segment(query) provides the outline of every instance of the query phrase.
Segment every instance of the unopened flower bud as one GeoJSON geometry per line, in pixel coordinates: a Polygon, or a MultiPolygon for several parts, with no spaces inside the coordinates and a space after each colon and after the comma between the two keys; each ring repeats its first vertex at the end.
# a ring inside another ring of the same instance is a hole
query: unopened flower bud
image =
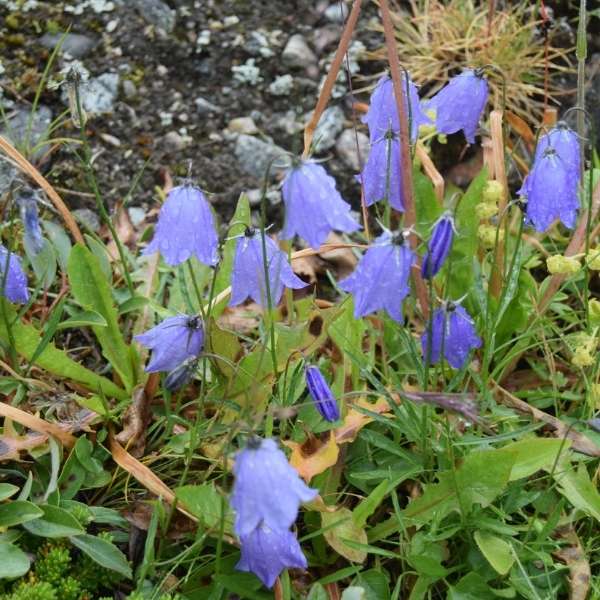
{"type": "Polygon", "coordinates": [[[306,384],[310,394],[319,413],[329,422],[336,422],[340,417],[340,412],[335,398],[329,386],[323,376],[321,372],[317,366],[311,365],[306,368],[305,373],[306,384]]]}
{"type": "Polygon", "coordinates": [[[573,365],[581,368],[593,365],[595,361],[595,352],[597,344],[597,338],[583,334],[579,337],[579,343],[575,348],[571,362],[573,365]]]}
{"type": "Polygon", "coordinates": [[[568,257],[560,255],[554,255],[546,259],[547,269],[550,274],[554,274],[571,275],[576,273],[581,269],[581,265],[578,259],[572,257],[568,257]]]}
{"type": "Polygon", "coordinates": [[[475,212],[480,219],[488,219],[498,214],[498,207],[496,203],[490,202],[482,202],[477,204],[475,208],[475,212]]]}
{"type": "Polygon", "coordinates": [[[587,255],[587,264],[590,270],[600,271],[600,246],[595,248],[591,249],[587,255]]]}
{"type": "Polygon", "coordinates": [[[486,182],[486,183],[482,193],[482,201],[485,203],[493,203],[497,204],[502,198],[504,194],[504,187],[499,181],[495,180],[490,180],[486,182]]]}

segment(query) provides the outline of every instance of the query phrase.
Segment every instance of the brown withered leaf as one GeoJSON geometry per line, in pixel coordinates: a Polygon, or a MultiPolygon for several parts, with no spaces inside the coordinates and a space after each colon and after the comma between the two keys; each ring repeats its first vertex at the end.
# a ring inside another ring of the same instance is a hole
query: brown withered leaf
{"type": "Polygon", "coordinates": [[[126,410],[123,417],[123,430],[117,434],[115,438],[120,444],[125,445],[127,449],[134,457],[138,458],[144,455],[147,428],[151,420],[150,400],[143,386],[139,386],[134,389],[132,396],[132,403],[126,410]]]}
{"type": "Polygon", "coordinates": [[[264,310],[257,304],[252,302],[246,305],[240,305],[232,307],[227,306],[217,320],[217,323],[220,328],[242,334],[248,334],[253,332],[258,326],[260,322],[260,316],[264,310]]]}
{"type": "Polygon", "coordinates": [[[560,537],[569,543],[568,544],[552,554],[565,563],[569,569],[569,583],[570,589],[569,600],[586,600],[590,589],[591,573],[590,564],[578,537],[574,529],[570,525],[561,529],[559,532],[560,537]]]}
{"type": "MultiPolygon", "coordinates": [[[[134,248],[138,235],[132,223],[127,210],[120,201],[115,208],[115,215],[113,218],[113,224],[118,238],[123,245],[134,248]]],[[[119,254],[117,246],[115,242],[110,235],[107,227],[103,234],[110,239],[106,246],[110,260],[114,261],[119,260],[119,254]]]]}
{"type": "Polygon", "coordinates": [[[298,472],[303,479],[308,482],[316,475],[321,473],[336,463],[339,455],[339,449],[335,439],[334,431],[330,431],[328,439],[323,440],[314,436],[310,436],[302,445],[292,441],[282,441],[283,444],[292,449],[292,453],[289,462],[298,472]]]}
{"type": "MultiPolygon", "coordinates": [[[[359,261],[351,248],[338,248],[320,253],[321,259],[334,266],[337,274],[340,279],[349,275],[355,268],[359,261]]],[[[342,244],[345,242],[337,233],[331,232],[326,240],[325,244],[342,244]]]]}
{"type": "MultiPolygon", "coordinates": [[[[343,422],[342,426],[335,430],[335,438],[338,444],[353,442],[359,431],[369,423],[373,421],[374,418],[354,408],[349,410],[343,422]]],[[[374,404],[362,399],[356,402],[355,406],[361,407],[371,412],[379,414],[383,414],[390,411],[389,403],[384,398],[380,398],[374,404]]]]}
{"type": "Polygon", "coordinates": [[[323,262],[318,256],[308,256],[306,257],[302,257],[292,261],[292,266],[294,273],[300,277],[304,281],[310,284],[316,283],[318,274],[324,273],[323,262]]]}
{"type": "Polygon", "coordinates": [[[20,452],[25,452],[43,445],[48,441],[48,435],[37,432],[31,432],[23,436],[18,436],[14,437],[5,435],[0,436],[0,461],[20,461],[20,452]]]}

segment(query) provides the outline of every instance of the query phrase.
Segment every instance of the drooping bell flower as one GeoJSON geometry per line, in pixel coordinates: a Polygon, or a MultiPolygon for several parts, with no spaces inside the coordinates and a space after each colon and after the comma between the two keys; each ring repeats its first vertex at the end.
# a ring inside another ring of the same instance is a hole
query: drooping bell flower
{"type": "Polygon", "coordinates": [[[460,369],[467,360],[472,349],[481,347],[481,340],[477,335],[473,321],[467,312],[460,304],[450,302],[435,310],[433,314],[431,325],[427,324],[427,327],[421,338],[423,358],[425,362],[430,351],[429,359],[430,365],[440,362],[442,352],[449,364],[456,369],[460,369]],[[430,347],[429,339],[430,326],[432,342],[430,347]]]}
{"type": "Polygon", "coordinates": [[[252,572],[259,578],[266,587],[271,588],[282,570],[286,568],[307,568],[307,562],[295,535],[290,530],[275,530],[263,523],[246,535],[240,536],[241,548],[241,558],[235,568],[241,571],[252,572]]]}
{"type": "Polygon", "coordinates": [[[30,248],[35,255],[43,249],[44,242],[39,220],[38,203],[35,194],[32,190],[25,188],[20,191],[17,201],[19,205],[21,219],[24,226],[24,241],[26,245],[26,249],[30,248]]]}
{"type": "Polygon", "coordinates": [[[547,147],[538,159],[536,159],[518,194],[526,198],[526,219],[539,232],[545,232],[556,219],[560,219],[566,227],[572,229],[575,225],[579,208],[578,189],[578,178],[574,174],[572,170],[553,147],[547,147]]]}
{"type": "Polygon", "coordinates": [[[424,256],[421,269],[423,278],[430,279],[434,277],[442,267],[451,249],[454,235],[454,221],[452,217],[449,213],[445,213],[435,223],[425,256],[424,256]]]}
{"type": "Polygon", "coordinates": [[[197,187],[187,184],[172,189],[169,193],[166,200],[161,208],[153,239],[142,254],[149,254],[159,251],[168,265],[173,266],[179,265],[194,256],[202,263],[206,265],[215,265],[218,260],[218,238],[211,209],[203,193],[197,187]]]}
{"type": "MultiPolygon", "coordinates": [[[[383,137],[391,125],[392,131],[400,132],[400,124],[392,80],[387,74],[381,77],[371,95],[368,111],[361,121],[368,125],[371,143],[383,137]]],[[[408,102],[406,102],[407,114],[410,124],[410,135],[412,144],[416,142],[420,125],[431,123],[430,118],[426,115],[421,106],[416,85],[408,77],[408,102]]],[[[402,73],[401,80],[405,97],[406,97],[406,74],[402,73]]]]}
{"type": "Polygon", "coordinates": [[[178,368],[188,359],[198,357],[202,351],[204,342],[204,331],[201,319],[197,316],[179,315],[165,319],[158,325],[142,334],[136,335],[134,339],[152,351],[151,359],[145,369],[146,372],[155,372],[162,371],[171,372],[178,368]]]}
{"type": "Polygon", "coordinates": [[[0,293],[13,303],[26,303],[29,299],[29,292],[27,286],[27,278],[22,268],[20,258],[11,252],[10,254],[4,246],[0,244],[0,293]]]}
{"type": "Polygon", "coordinates": [[[414,253],[406,242],[403,234],[394,236],[388,231],[379,236],[362,257],[353,273],[348,277],[339,283],[340,288],[354,296],[354,315],[357,319],[381,309],[385,309],[391,318],[398,322],[403,322],[402,306],[403,301],[410,291],[409,281],[411,268],[416,258],[414,253]]]}
{"type": "Polygon", "coordinates": [[[177,391],[190,382],[197,370],[199,361],[197,356],[193,356],[186,359],[166,375],[164,382],[164,388],[171,392],[177,391]]]}
{"type": "Polygon", "coordinates": [[[475,133],[483,111],[487,102],[489,90],[487,81],[481,70],[467,69],[453,78],[429,101],[424,105],[427,110],[434,109],[436,113],[435,121],[437,132],[447,134],[451,134],[462,130],[467,140],[471,145],[475,140],[475,133]]]}
{"type": "Polygon", "coordinates": [[[580,143],[576,133],[563,121],[559,121],[557,125],[548,132],[540,136],[535,153],[534,163],[540,160],[548,148],[554,149],[569,172],[579,183],[581,173],[580,170],[581,161],[580,150],[580,143]]]}
{"type": "MultiPolygon", "coordinates": [[[[230,305],[234,306],[242,303],[249,297],[264,308],[268,308],[268,304],[261,232],[252,228],[247,228],[245,234],[238,239],[234,259],[231,283],[232,288],[230,305]]],[[[283,293],[284,287],[295,289],[305,288],[307,284],[294,274],[285,253],[278,248],[276,244],[270,237],[265,236],[269,289],[273,307],[278,304],[283,293]]]]}
{"type": "Polygon", "coordinates": [[[336,422],[340,417],[340,412],[336,401],[331,389],[327,383],[320,370],[317,366],[311,365],[305,369],[305,376],[306,384],[315,406],[318,411],[324,419],[330,422],[336,422]]]}
{"type": "Polygon", "coordinates": [[[249,535],[262,525],[279,532],[288,530],[296,519],[300,504],[314,499],[318,492],[308,487],[300,478],[297,471],[290,465],[285,455],[273,439],[252,438],[244,449],[237,453],[233,469],[235,479],[230,503],[235,512],[234,532],[242,539],[249,535]]]}
{"type": "Polygon", "coordinates": [[[322,166],[310,160],[306,160],[293,165],[287,172],[282,187],[282,194],[285,207],[285,222],[281,237],[285,239],[292,239],[296,234],[308,242],[311,247],[317,249],[326,239],[333,230],[351,233],[361,228],[350,214],[351,208],[338,192],[334,178],[330,176],[322,166]]]}
{"type": "Polygon", "coordinates": [[[403,212],[404,208],[401,168],[400,160],[401,154],[401,147],[398,136],[390,128],[384,136],[372,143],[368,159],[361,174],[357,179],[363,181],[365,200],[367,207],[382,200],[388,200],[391,206],[397,210],[403,212]]]}

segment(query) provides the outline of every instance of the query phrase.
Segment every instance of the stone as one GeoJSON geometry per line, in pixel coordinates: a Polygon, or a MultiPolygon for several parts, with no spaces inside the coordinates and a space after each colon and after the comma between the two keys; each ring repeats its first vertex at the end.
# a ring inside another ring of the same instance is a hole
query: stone
{"type": "MultiPolygon", "coordinates": [[[[97,46],[98,40],[86,35],[74,33],[67,33],[62,41],[60,48],[61,53],[69,54],[72,58],[79,59],[84,57],[97,46]]],[[[52,50],[58,45],[64,34],[58,33],[54,34],[46,33],[39,40],[40,44],[47,48],[52,50]]]]}
{"type": "MultiPolygon", "coordinates": [[[[314,133],[314,149],[316,153],[321,153],[330,149],[335,145],[337,137],[343,129],[345,116],[343,110],[338,106],[331,106],[324,111],[321,117],[314,133]]],[[[306,123],[311,119],[312,112],[305,115],[306,123]]]]}
{"type": "Polygon", "coordinates": [[[336,150],[338,155],[345,164],[355,172],[361,171],[361,163],[364,168],[370,149],[369,137],[362,132],[356,132],[352,129],[345,129],[336,142],[336,150]],[[357,138],[358,140],[358,147],[360,155],[360,161],[357,149],[357,138]]]}
{"type": "Polygon", "coordinates": [[[251,31],[244,45],[244,49],[251,55],[266,58],[274,57],[274,51],[271,49],[269,40],[265,34],[259,31],[251,31]]]}
{"type": "Polygon", "coordinates": [[[163,141],[165,148],[168,152],[175,152],[180,151],[187,147],[191,141],[191,138],[188,136],[184,136],[180,135],[177,131],[170,131],[164,136],[163,141]]]}
{"type": "Polygon", "coordinates": [[[348,7],[345,3],[335,2],[326,8],[324,12],[324,16],[326,20],[332,23],[341,24],[345,21],[347,17],[349,12],[348,7]]]}
{"type": "Polygon", "coordinates": [[[278,96],[285,96],[290,94],[293,88],[294,82],[293,78],[290,74],[287,74],[276,77],[274,81],[269,84],[268,90],[271,95],[278,96]]]}
{"type": "Polygon", "coordinates": [[[164,31],[169,34],[174,30],[176,19],[176,12],[172,9],[162,0],[129,0],[129,4],[133,6],[147,22],[164,31]]]}
{"type": "Polygon", "coordinates": [[[97,77],[89,80],[88,82],[81,86],[80,93],[82,107],[86,113],[93,114],[100,114],[109,113],[113,111],[115,101],[118,95],[119,75],[115,73],[105,73],[97,77]]]}
{"type": "Polygon", "coordinates": [[[233,74],[233,78],[240,83],[247,84],[253,86],[263,81],[263,79],[260,75],[260,68],[255,65],[255,58],[249,58],[244,64],[231,66],[231,70],[233,74]]]}
{"type": "MultiPolygon", "coordinates": [[[[262,188],[255,188],[247,191],[246,195],[247,195],[250,206],[256,207],[260,205],[262,198],[262,188]]],[[[273,206],[281,203],[282,199],[281,191],[278,189],[269,189],[266,194],[266,198],[269,203],[273,206]]]]}
{"type": "Polygon", "coordinates": [[[130,100],[134,99],[137,95],[137,88],[134,82],[129,79],[125,79],[122,84],[123,93],[126,99],[130,100]]]}
{"type": "Polygon", "coordinates": [[[264,141],[258,138],[244,134],[240,134],[237,138],[235,144],[234,153],[241,168],[244,172],[258,179],[263,179],[271,162],[270,175],[271,179],[285,170],[287,161],[287,154],[285,150],[271,142],[264,141]]]}
{"type": "Polygon", "coordinates": [[[258,133],[258,129],[254,121],[251,117],[238,117],[230,121],[227,128],[231,133],[244,134],[252,135],[258,133]]]}
{"type": "Polygon", "coordinates": [[[202,97],[197,97],[194,101],[197,111],[201,115],[207,115],[212,113],[217,114],[221,113],[222,109],[206,99],[202,97]]]}
{"type": "Polygon", "coordinates": [[[0,134],[10,140],[14,146],[25,148],[25,153],[29,159],[34,161],[42,157],[48,150],[47,144],[39,146],[33,154],[28,152],[29,148],[36,147],[48,137],[50,127],[52,119],[52,111],[47,107],[43,105],[39,105],[32,118],[29,108],[22,108],[17,110],[15,114],[8,119],[5,127],[0,128],[0,134]]]}
{"type": "Polygon", "coordinates": [[[18,169],[11,164],[4,160],[0,160],[0,197],[4,195],[4,193],[8,191],[11,185],[19,173],[18,169]]]}
{"type": "Polygon", "coordinates": [[[282,60],[285,65],[289,67],[301,68],[305,68],[311,65],[316,65],[317,61],[317,57],[308,45],[304,37],[300,34],[294,34],[289,39],[282,53],[282,60]]]}

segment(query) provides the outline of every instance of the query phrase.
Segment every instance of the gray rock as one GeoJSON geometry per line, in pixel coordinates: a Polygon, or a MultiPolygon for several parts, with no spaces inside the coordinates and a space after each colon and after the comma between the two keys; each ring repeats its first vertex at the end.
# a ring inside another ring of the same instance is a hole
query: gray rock
{"type": "Polygon", "coordinates": [[[367,160],[370,148],[369,137],[365,134],[361,132],[356,132],[352,129],[345,129],[336,143],[336,150],[343,163],[356,172],[359,172],[361,168],[367,160]],[[357,138],[358,140],[358,148],[360,155],[360,161],[357,149],[357,138]]]}
{"type": "MultiPolygon", "coordinates": [[[[249,203],[251,206],[255,207],[260,205],[262,197],[262,188],[255,188],[247,191],[247,195],[249,203]]],[[[266,198],[269,203],[274,206],[281,203],[282,199],[281,193],[279,189],[269,189],[266,194],[266,198]]]]}
{"type": "MultiPolygon", "coordinates": [[[[66,53],[76,59],[80,59],[86,56],[89,52],[95,48],[98,43],[96,39],[86,35],[71,33],[67,33],[60,48],[60,53],[66,53]]],[[[63,35],[58,33],[54,34],[46,33],[39,40],[43,46],[50,49],[54,49],[60,41],[63,35]]]]}
{"type": "Polygon", "coordinates": [[[324,16],[329,22],[339,24],[343,23],[347,17],[348,13],[348,6],[344,3],[335,2],[328,6],[324,12],[324,16]]]}
{"type": "Polygon", "coordinates": [[[130,5],[136,8],[141,15],[147,22],[168,33],[172,32],[175,26],[176,18],[176,12],[172,9],[162,0],[129,0],[130,5]]]}
{"type": "MultiPolygon", "coordinates": [[[[330,149],[335,145],[337,137],[343,129],[344,125],[344,111],[338,106],[333,106],[326,109],[323,113],[320,119],[314,134],[314,146],[315,152],[320,153],[330,149]]],[[[306,123],[310,120],[312,113],[306,114],[306,123]]]]}
{"type": "Polygon", "coordinates": [[[282,60],[285,65],[289,67],[306,67],[317,64],[317,57],[308,45],[304,37],[300,34],[294,34],[289,39],[282,53],[282,60]]]}
{"type": "Polygon", "coordinates": [[[18,169],[9,163],[3,160],[0,160],[0,197],[9,189],[12,183],[18,175],[18,169]]]}
{"type": "Polygon", "coordinates": [[[189,145],[189,139],[181,135],[176,131],[170,131],[164,136],[163,141],[165,147],[167,151],[172,152],[176,152],[182,150],[189,145]]]}
{"type": "Polygon", "coordinates": [[[264,178],[265,174],[270,163],[273,161],[270,170],[270,176],[273,177],[284,170],[287,159],[287,154],[283,149],[276,145],[246,134],[240,134],[236,140],[234,152],[240,166],[243,171],[252,176],[260,179],[264,178]]]}
{"type": "Polygon", "coordinates": [[[194,102],[197,108],[197,112],[201,115],[207,115],[213,113],[218,114],[222,112],[222,109],[209,101],[202,97],[197,97],[194,102]]]}
{"type": "Polygon", "coordinates": [[[0,134],[9,139],[16,147],[24,147],[25,152],[29,158],[34,160],[38,159],[45,154],[48,149],[46,145],[39,146],[33,154],[29,154],[29,149],[37,146],[48,137],[49,129],[52,119],[52,111],[44,105],[40,105],[32,117],[30,110],[26,108],[20,109],[6,121],[6,126],[0,130],[0,134]]]}
{"type": "Polygon", "coordinates": [[[89,80],[86,84],[81,87],[80,93],[82,106],[85,111],[90,114],[99,114],[112,112],[118,93],[119,79],[119,75],[115,73],[105,73],[97,77],[89,80]]]}
{"type": "Polygon", "coordinates": [[[250,135],[258,133],[258,129],[252,117],[238,117],[230,121],[227,127],[230,133],[241,134],[246,134],[250,135]]]}
{"type": "Polygon", "coordinates": [[[99,232],[101,225],[100,219],[96,212],[90,209],[86,208],[80,208],[72,211],[73,215],[78,222],[86,228],[94,232],[99,232]]]}
{"type": "Polygon", "coordinates": [[[137,88],[133,81],[127,79],[122,82],[123,93],[126,99],[130,100],[134,99],[137,95],[137,88]]]}

